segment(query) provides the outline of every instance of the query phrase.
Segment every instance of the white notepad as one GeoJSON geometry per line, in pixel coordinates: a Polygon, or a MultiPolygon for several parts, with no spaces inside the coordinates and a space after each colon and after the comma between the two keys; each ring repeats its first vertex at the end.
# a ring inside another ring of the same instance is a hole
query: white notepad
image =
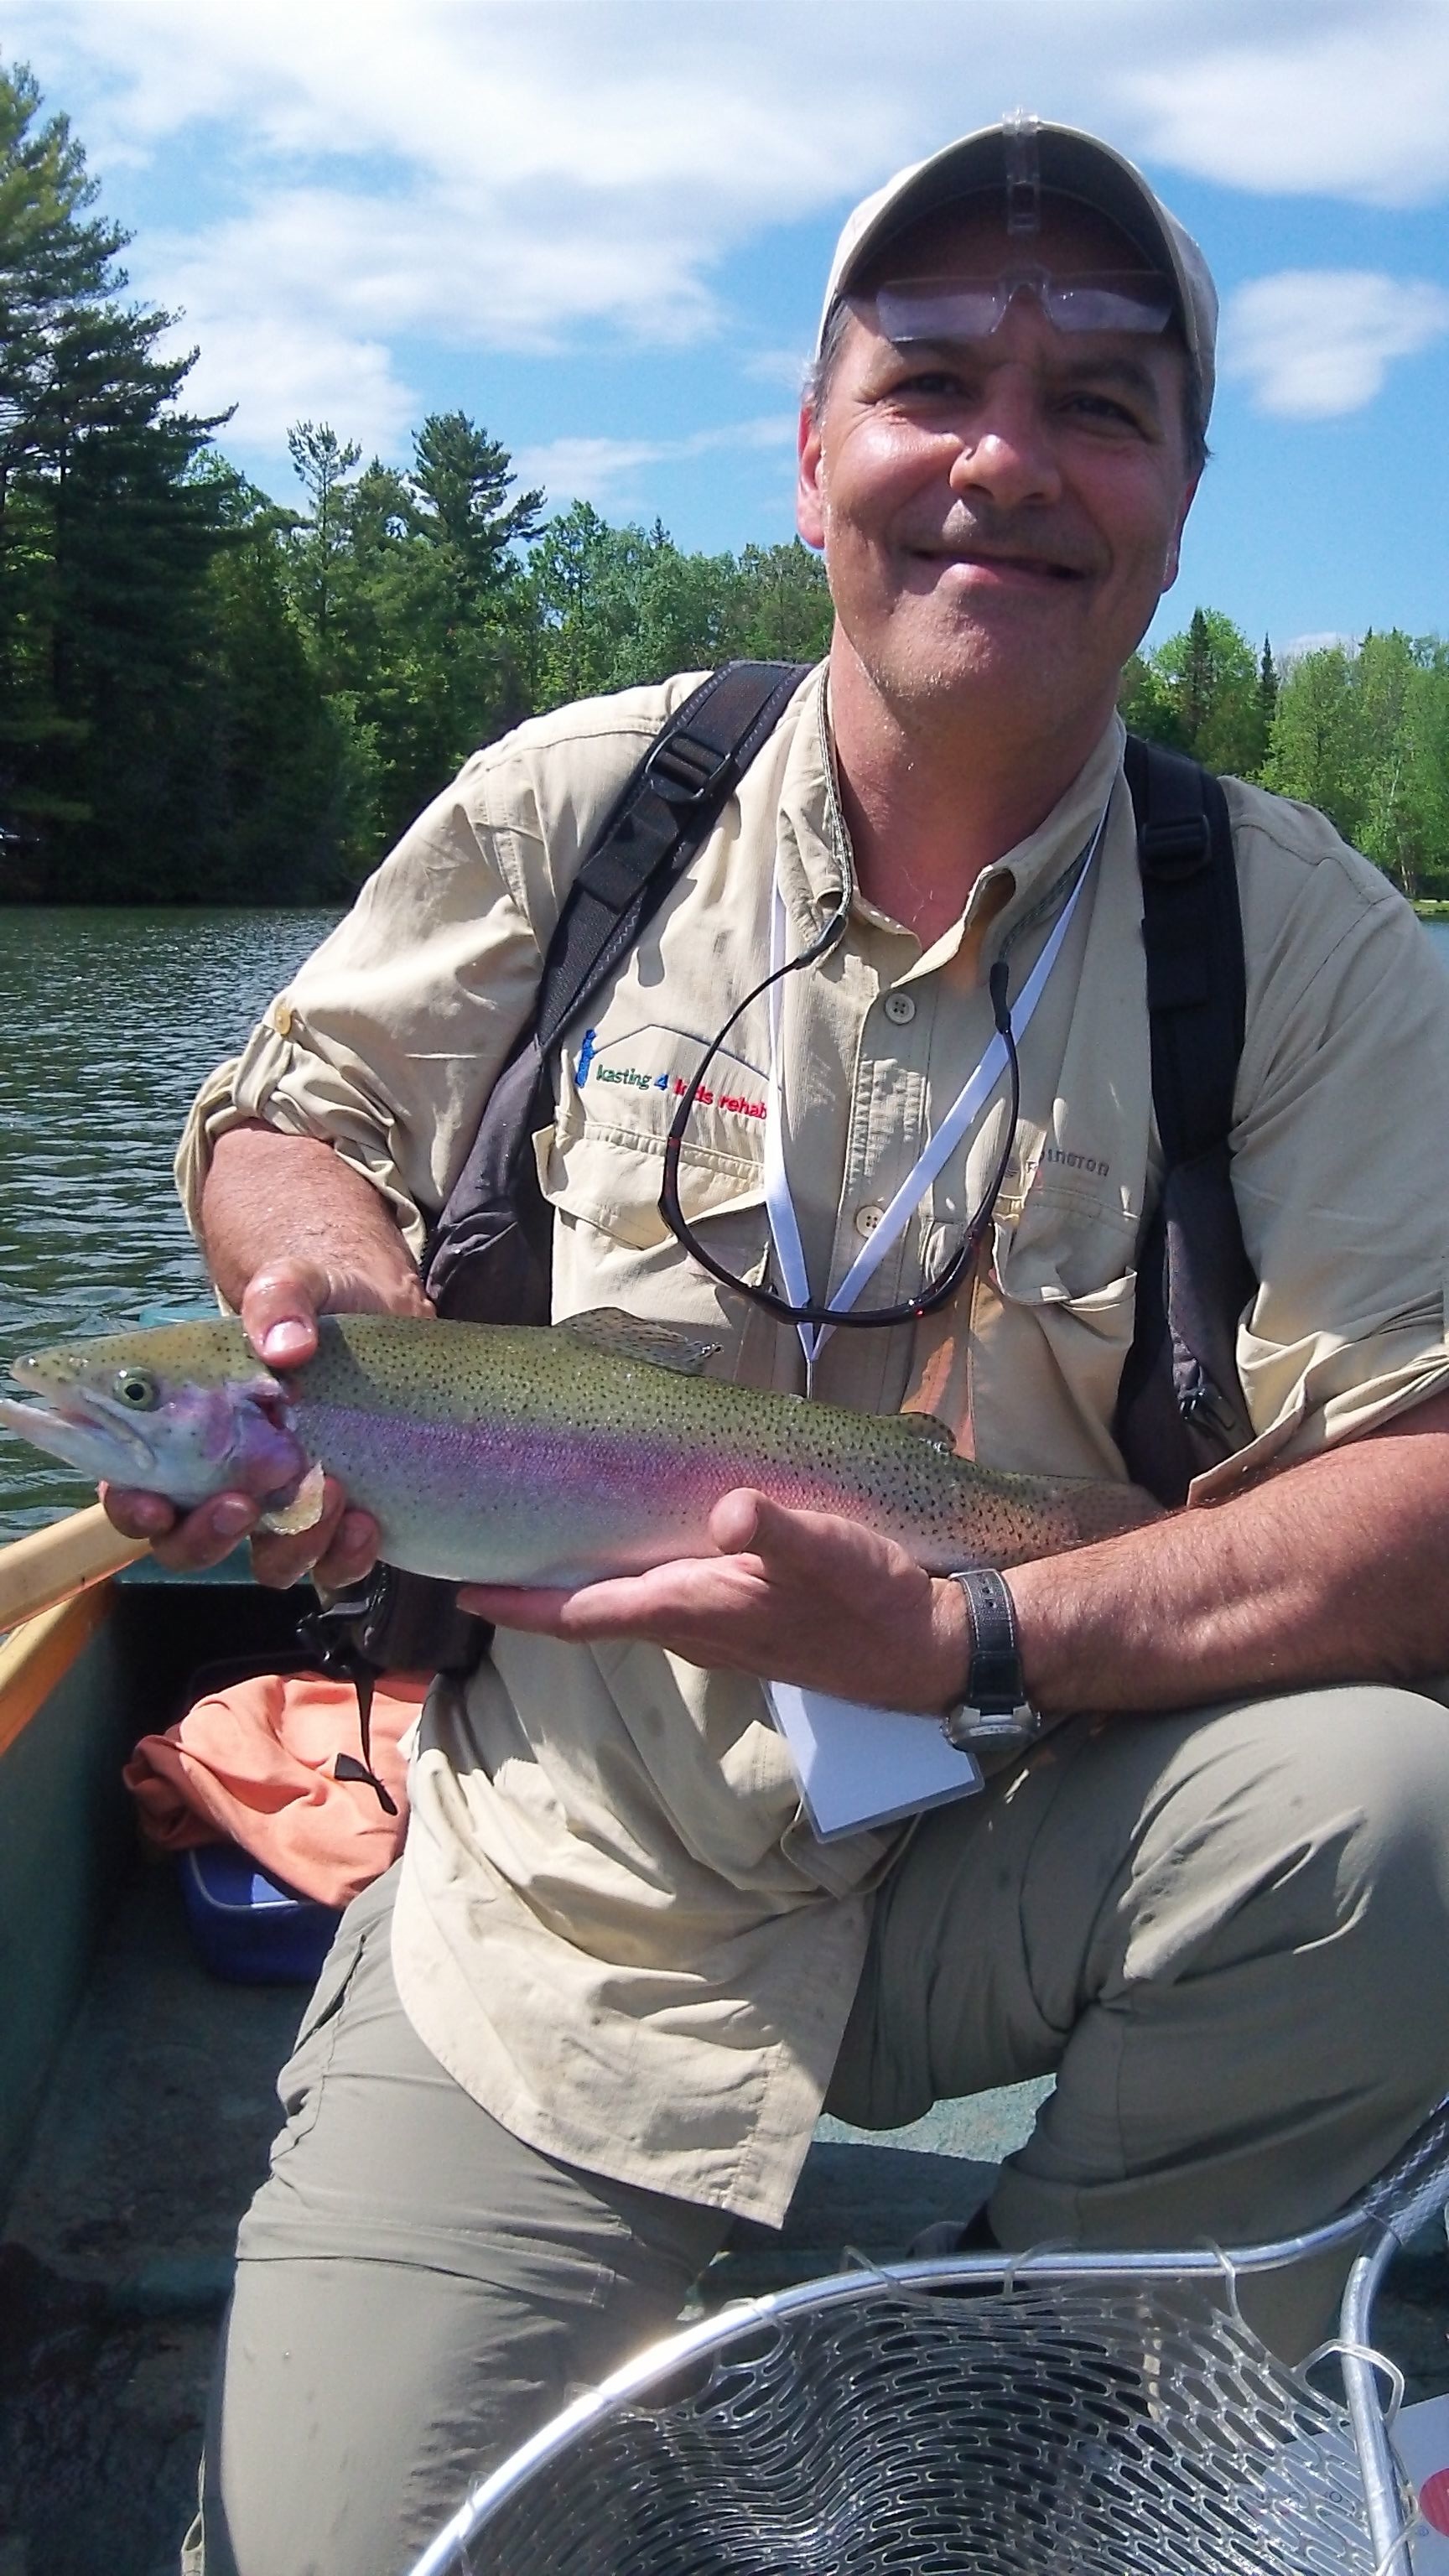
{"type": "Polygon", "coordinates": [[[922,1713],[883,1709],[778,1682],[764,1685],[773,1716],[789,1747],[813,1830],[823,1840],[872,1826],[885,1824],[969,1794],[982,1787],[982,1774],[972,1754],[950,1747],[937,1723],[922,1713]]]}

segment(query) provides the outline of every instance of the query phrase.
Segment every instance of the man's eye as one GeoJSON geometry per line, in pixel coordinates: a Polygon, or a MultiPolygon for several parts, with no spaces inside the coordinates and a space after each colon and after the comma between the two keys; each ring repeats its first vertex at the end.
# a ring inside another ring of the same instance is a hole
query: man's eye
{"type": "Polygon", "coordinates": [[[1100,393],[1079,392],[1068,397],[1066,409],[1074,415],[1110,428],[1117,428],[1143,436],[1147,435],[1146,425],[1129,405],[1100,393]]]}
{"type": "Polygon", "coordinates": [[[959,397],[965,389],[962,377],[952,370],[936,367],[920,369],[898,380],[891,390],[895,399],[926,399],[959,397]]]}

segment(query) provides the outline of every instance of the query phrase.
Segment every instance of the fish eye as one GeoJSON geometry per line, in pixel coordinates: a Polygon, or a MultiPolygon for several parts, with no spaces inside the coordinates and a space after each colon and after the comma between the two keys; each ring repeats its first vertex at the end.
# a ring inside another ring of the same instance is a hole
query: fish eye
{"type": "Polygon", "coordinates": [[[155,1409],[160,1402],[160,1390],[157,1380],[149,1371],[138,1368],[128,1368],[119,1372],[113,1382],[113,1395],[122,1405],[137,1412],[155,1409]]]}

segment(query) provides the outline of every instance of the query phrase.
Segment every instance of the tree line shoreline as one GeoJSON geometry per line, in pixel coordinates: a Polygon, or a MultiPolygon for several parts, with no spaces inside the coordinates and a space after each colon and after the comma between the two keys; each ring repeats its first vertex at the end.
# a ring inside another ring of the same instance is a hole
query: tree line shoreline
{"type": "MultiPolygon", "coordinates": [[[[713,555],[681,550],[661,524],[613,526],[585,501],[549,515],[542,491],[520,489],[507,448],[461,410],[430,414],[415,434],[407,467],[388,465],[324,422],[299,421],[288,438],[298,491],[290,507],[260,491],[224,457],[225,420],[185,410],[190,359],[158,354],[174,317],[127,303],[122,232],[93,212],[97,189],[64,116],[47,115],[32,75],[0,66],[0,903],[343,905],[407,824],[477,747],[558,704],[742,657],[814,661],[827,649],[832,611],[822,565],[798,540],[713,555]]],[[[1182,633],[1129,663],[1120,702],[1129,725],[1202,760],[1318,806],[1415,901],[1449,918],[1449,642],[1389,632],[1303,654],[1281,671],[1220,612],[1199,607],[1182,633]]]]}

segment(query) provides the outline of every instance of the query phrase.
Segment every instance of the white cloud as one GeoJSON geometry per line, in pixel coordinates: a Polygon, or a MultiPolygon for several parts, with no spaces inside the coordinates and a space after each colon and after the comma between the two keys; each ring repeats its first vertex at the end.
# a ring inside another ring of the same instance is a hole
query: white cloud
{"type": "Polygon", "coordinates": [[[1234,186],[1267,192],[1312,192],[1395,207],[1432,203],[1449,185],[1449,8],[1436,0],[1311,0],[1277,0],[1270,36],[1189,50],[1170,48],[1161,64],[1129,72],[1119,81],[1122,100],[1144,114],[1141,147],[1182,169],[1234,186]]]}
{"type": "MultiPolygon", "coordinates": [[[[189,153],[225,174],[227,212],[141,235],[131,255],[136,291],[186,314],[181,336],[202,342],[206,402],[240,401],[236,435],[263,441],[285,410],[346,419],[368,443],[389,444],[410,407],[400,343],[545,350],[600,330],[651,346],[679,346],[734,327],[718,278],[727,255],[778,226],[838,213],[893,167],[1019,101],[1108,133],[1130,152],[1246,188],[1318,190],[1386,203],[1428,201],[1449,184],[1449,0],[1251,0],[1017,0],[1009,10],[933,0],[456,0],[8,0],[5,55],[32,58],[53,102],[70,107],[97,169],[189,153]]],[[[766,382],[779,352],[745,361],[766,382]]]]}
{"type": "Polygon", "coordinates": [[[304,417],[337,423],[370,454],[395,452],[423,406],[397,374],[386,344],[278,314],[210,313],[193,305],[184,325],[167,334],[162,345],[170,355],[200,349],[182,398],[186,410],[205,416],[233,412],[233,418],[219,435],[223,447],[281,451],[288,428],[304,417]]]}
{"type": "Polygon", "coordinates": [[[1281,672],[1309,654],[1340,647],[1350,653],[1356,652],[1359,640],[1355,635],[1337,630],[1323,630],[1299,635],[1275,648],[1275,659],[1281,672]]]}
{"type": "Polygon", "coordinates": [[[568,435],[518,452],[513,462],[521,484],[543,486],[553,507],[568,500],[617,501],[621,491],[642,469],[654,465],[687,461],[712,452],[748,449],[778,449],[786,454],[793,445],[797,422],[794,414],[771,414],[664,441],[568,435]]]}
{"type": "Polygon", "coordinates": [[[785,388],[797,399],[804,383],[810,353],[802,346],[797,348],[774,348],[757,350],[741,362],[741,373],[748,379],[785,388]]]}
{"type": "Polygon", "coordinates": [[[1287,270],[1246,283],[1229,298],[1223,326],[1222,373],[1249,383],[1256,408],[1280,418],[1327,418],[1360,409],[1379,393],[1392,360],[1416,354],[1449,330],[1449,292],[1427,281],[1400,280],[1372,271],[1287,270]]]}

